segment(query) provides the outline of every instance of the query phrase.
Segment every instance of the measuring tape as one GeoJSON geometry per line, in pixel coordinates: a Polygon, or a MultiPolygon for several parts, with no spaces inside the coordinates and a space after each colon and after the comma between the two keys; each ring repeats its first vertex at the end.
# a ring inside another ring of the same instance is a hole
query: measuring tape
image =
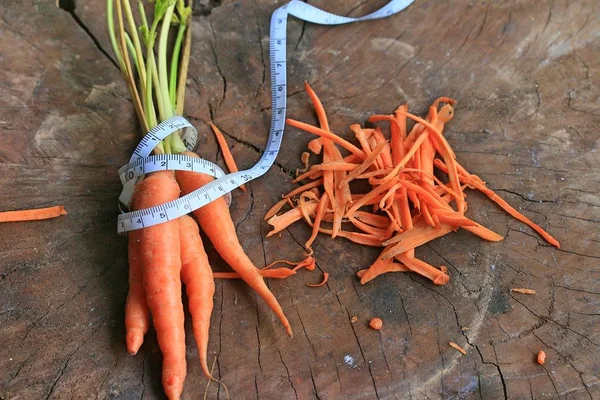
{"type": "Polygon", "coordinates": [[[197,190],[168,203],[146,209],[119,214],[118,220],[118,233],[123,234],[129,231],[151,226],[181,217],[229,193],[238,187],[265,174],[273,164],[277,156],[282,142],[286,116],[287,60],[286,52],[287,32],[287,17],[291,15],[301,20],[322,25],[338,25],[383,18],[399,12],[411,4],[414,0],[393,0],[380,9],[363,17],[353,18],[333,14],[297,0],[292,1],[274,11],[271,18],[269,51],[270,55],[271,90],[272,99],[270,131],[265,149],[259,161],[250,169],[225,175],[223,171],[215,164],[206,160],[180,155],[168,155],[150,156],[153,149],[165,138],[172,133],[182,131],[182,138],[187,148],[193,152],[198,142],[197,130],[184,118],[179,116],[171,118],[159,124],[143,137],[133,154],[128,164],[119,169],[119,176],[124,187],[119,199],[122,204],[129,207],[135,183],[146,173],[164,170],[179,170],[199,172],[211,175],[216,179],[197,190]]]}

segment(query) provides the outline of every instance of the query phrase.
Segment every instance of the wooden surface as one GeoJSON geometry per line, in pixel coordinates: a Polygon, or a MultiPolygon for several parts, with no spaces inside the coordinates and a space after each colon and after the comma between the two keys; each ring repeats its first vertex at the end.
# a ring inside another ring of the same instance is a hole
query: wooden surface
{"type": "MultiPolygon", "coordinates": [[[[269,283],[290,319],[296,334],[291,340],[261,301],[240,282],[217,282],[208,359],[218,358],[214,373],[228,385],[233,399],[456,399],[600,398],[600,178],[599,174],[600,120],[600,9],[597,1],[521,0],[506,2],[417,0],[407,11],[383,21],[329,28],[289,20],[289,115],[304,121],[316,121],[301,85],[307,79],[324,101],[333,130],[351,138],[347,125],[362,122],[372,113],[387,113],[406,100],[413,111],[423,114],[428,104],[440,94],[460,100],[447,135],[461,162],[561,241],[562,250],[551,248],[525,226],[513,220],[476,193],[468,192],[469,215],[507,237],[502,243],[488,243],[462,231],[418,249],[418,255],[436,265],[447,264],[452,282],[440,288],[413,274],[392,274],[361,287],[353,272],[370,265],[377,251],[320,236],[315,246],[319,269],[331,273],[329,285],[315,290],[304,285],[320,281],[319,271],[269,283]],[[377,315],[385,321],[380,333],[368,328],[368,319],[377,315]],[[508,292],[511,286],[537,289],[535,297],[508,292]],[[548,356],[545,366],[535,364],[534,355],[543,348],[548,356]],[[447,346],[453,340],[469,351],[465,357],[447,346]]],[[[107,54],[110,50],[105,30],[104,1],[78,1],[72,13],[57,8],[54,1],[8,0],[0,4],[0,210],[64,203],[69,215],[52,221],[0,225],[0,399],[161,399],[160,354],[152,333],[137,356],[129,356],[124,349],[123,309],[127,286],[126,240],[116,235],[116,200],[121,187],[115,170],[127,160],[139,136],[138,126],[122,79],[107,54]]],[[[212,119],[225,131],[241,168],[251,166],[259,157],[269,126],[268,34],[270,13],[282,0],[209,1],[193,24],[194,39],[186,113],[202,135],[201,156],[223,162],[205,123],[212,119]]],[[[311,136],[289,128],[276,166],[244,193],[235,192],[232,213],[245,249],[258,267],[281,257],[300,259],[309,230],[300,223],[276,238],[263,239],[268,228],[261,218],[282,193],[293,187],[290,172],[300,166],[299,155],[311,136]]],[[[206,387],[188,325],[186,399],[200,399],[206,387]]],[[[362,15],[383,5],[385,1],[313,0],[309,2],[341,14],[362,15]]],[[[225,398],[213,383],[207,398],[225,398]]],[[[217,256],[209,249],[215,269],[225,269],[217,256]]]]}

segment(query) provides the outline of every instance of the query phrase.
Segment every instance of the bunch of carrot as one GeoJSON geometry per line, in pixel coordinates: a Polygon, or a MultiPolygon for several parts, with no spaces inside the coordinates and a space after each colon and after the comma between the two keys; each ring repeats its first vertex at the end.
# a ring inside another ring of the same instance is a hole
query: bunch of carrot
{"type": "MultiPolygon", "coordinates": [[[[157,334],[158,343],[163,355],[162,382],[168,399],[179,399],[186,374],[184,315],[182,300],[182,283],[185,285],[192,322],[192,328],[203,373],[212,380],[207,363],[210,318],[213,307],[214,278],[241,278],[262,297],[280,320],[288,334],[292,337],[292,329],[279,303],[264,281],[264,277],[286,278],[301,268],[314,269],[314,261],[311,256],[292,269],[284,268],[271,269],[271,265],[262,270],[256,268],[239,243],[226,201],[222,197],[193,212],[195,219],[189,216],[129,233],[129,289],[125,311],[126,342],[128,351],[132,354],[137,353],[150,327],[150,315],[157,334]],[[200,226],[221,256],[236,272],[213,274],[199,232],[200,226]]],[[[182,114],[191,41],[191,31],[188,27],[191,17],[191,4],[186,5],[184,0],[156,0],[152,23],[148,22],[143,3],[138,1],[139,18],[141,25],[137,26],[129,0],[107,0],[107,22],[112,45],[118,64],[128,86],[143,133],[172,116],[182,114]],[[169,33],[173,24],[178,28],[173,46],[169,46],[169,33]],[[155,40],[158,34],[158,47],[155,55],[155,40]],[[167,55],[171,48],[170,67],[167,55]],[[117,17],[117,26],[114,18],[115,10],[117,17]]],[[[131,210],[145,209],[174,200],[211,182],[215,178],[201,173],[182,171],[162,171],[149,174],[136,184],[131,203],[131,210]]],[[[198,156],[187,151],[177,131],[168,137],[153,150],[157,154],[168,153],[198,156]]],[[[236,168],[225,143],[227,165],[232,170],[236,168]]],[[[222,148],[225,140],[219,140],[222,148]]]]}
{"type": "Polygon", "coordinates": [[[445,266],[435,267],[415,257],[415,249],[430,241],[461,228],[489,241],[500,241],[503,237],[465,216],[467,206],[464,190],[468,188],[479,190],[512,216],[530,226],[552,245],[559,247],[559,242],[537,225],[512,207],[486,186],[485,182],[477,176],[469,173],[457,161],[453,151],[443,134],[445,125],[453,118],[456,100],[444,97],[435,100],[424,119],[409,113],[407,104],[401,105],[390,115],[372,115],[368,121],[373,123],[382,122],[389,123],[390,139],[386,138],[380,125],[365,129],[359,125],[350,125],[359,146],[354,145],[331,131],[323,106],[307,82],[305,88],[316,111],[319,127],[291,119],[286,124],[318,136],[308,144],[309,151],[317,155],[322,154],[322,162],[311,166],[294,180],[304,184],[286,195],[267,212],[265,218],[273,228],[266,236],[280,232],[296,221],[303,219],[312,227],[312,233],[305,245],[309,251],[319,232],[329,235],[333,238],[342,237],[359,244],[383,248],[382,252],[369,268],[360,270],[357,274],[363,284],[386,272],[398,272],[413,271],[429,279],[436,285],[444,285],[450,280],[445,266]],[[354,181],[368,182],[366,192],[350,189],[362,187],[354,181]],[[437,177],[436,172],[447,175],[447,184],[437,177]],[[277,214],[287,204],[292,208],[288,211],[277,214]],[[416,123],[408,130],[407,119],[416,123]],[[350,154],[344,156],[341,148],[350,154]]]}

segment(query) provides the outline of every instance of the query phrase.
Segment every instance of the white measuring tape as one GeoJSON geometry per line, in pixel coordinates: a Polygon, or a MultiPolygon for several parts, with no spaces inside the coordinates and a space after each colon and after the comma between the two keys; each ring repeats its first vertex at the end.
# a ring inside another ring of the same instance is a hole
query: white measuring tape
{"type": "Polygon", "coordinates": [[[147,173],[163,170],[181,170],[198,172],[208,174],[217,178],[199,189],[175,200],[155,207],[120,214],[118,218],[118,233],[122,234],[129,231],[155,225],[178,218],[191,212],[232,191],[243,184],[261,176],[272,166],[279,152],[284,132],[286,112],[287,64],[286,50],[287,34],[286,30],[288,14],[301,20],[322,25],[338,25],[383,18],[395,14],[411,4],[414,0],[394,0],[375,12],[359,18],[352,18],[333,14],[297,0],[292,1],[274,11],[271,18],[270,33],[270,70],[271,76],[272,114],[269,135],[265,149],[259,161],[250,169],[225,175],[223,171],[215,164],[206,160],[180,155],[166,155],[150,156],[153,148],[171,133],[182,130],[182,138],[187,148],[194,151],[198,141],[197,130],[184,118],[179,116],[171,118],[159,124],[146,134],[134,151],[129,163],[119,169],[119,176],[124,187],[119,199],[124,205],[129,206],[134,187],[139,177],[147,173]]]}

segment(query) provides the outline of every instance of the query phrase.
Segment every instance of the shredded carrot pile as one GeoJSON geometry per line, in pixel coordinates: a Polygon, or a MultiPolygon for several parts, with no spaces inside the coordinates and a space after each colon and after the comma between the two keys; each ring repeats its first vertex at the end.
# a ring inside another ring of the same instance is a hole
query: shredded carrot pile
{"type": "MultiPolygon", "coordinates": [[[[408,104],[400,105],[392,115],[373,115],[368,119],[375,127],[350,126],[357,143],[352,143],[331,131],[325,111],[315,92],[305,82],[305,88],[313,104],[319,122],[317,126],[287,118],[287,124],[316,136],[307,146],[311,152],[322,157],[322,163],[311,165],[293,181],[302,185],[287,194],[266,213],[265,218],[273,228],[266,236],[279,233],[295,222],[303,219],[313,230],[304,247],[312,254],[312,245],[318,234],[323,233],[333,238],[340,237],[365,246],[383,247],[383,251],[371,266],[356,273],[363,284],[386,272],[415,272],[431,280],[434,284],[444,285],[450,280],[445,266],[435,267],[415,257],[415,249],[430,241],[462,228],[486,240],[499,242],[503,237],[465,216],[467,205],[464,192],[466,188],[479,190],[512,216],[530,226],[552,245],[559,247],[559,242],[541,228],[508,204],[489,188],[481,178],[468,172],[458,162],[450,145],[444,136],[444,128],[454,115],[455,99],[440,97],[432,103],[425,119],[408,112],[408,104]],[[383,127],[389,128],[389,139],[384,133],[383,127]],[[406,120],[415,121],[410,130],[406,120]],[[281,212],[285,206],[291,207],[287,211],[281,212]],[[448,179],[439,179],[444,174],[448,179]]],[[[303,162],[309,158],[303,155],[303,162]]]]}

